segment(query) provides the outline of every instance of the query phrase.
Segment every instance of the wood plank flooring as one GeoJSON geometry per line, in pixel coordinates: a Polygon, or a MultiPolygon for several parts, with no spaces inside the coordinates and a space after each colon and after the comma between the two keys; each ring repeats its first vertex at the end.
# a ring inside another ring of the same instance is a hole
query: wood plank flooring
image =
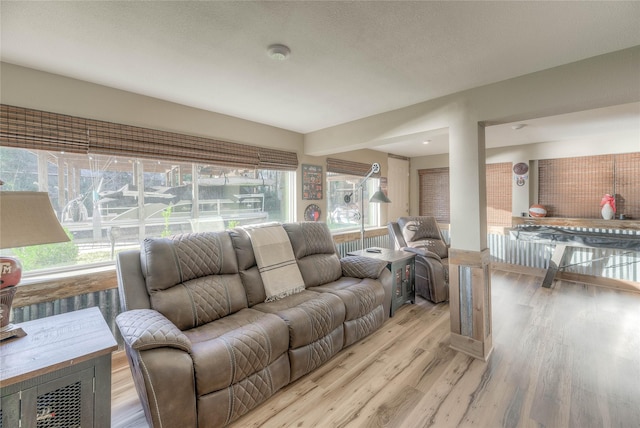
{"type": "MultiPolygon", "coordinates": [[[[416,304],[404,306],[374,334],[343,350],[322,367],[284,388],[256,409],[234,423],[232,427],[517,427],[640,427],[640,295],[558,280],[551,289],[539,287],[543,278],[494,270],[492,276],[493,352],[486,364],[449,349],[449,304],[434,305],[419,298],[416,304]]],[[[126,359],[121,352],[114,355],[112,398],[112,427],[147,428],[134,388],[126,359]]]]}

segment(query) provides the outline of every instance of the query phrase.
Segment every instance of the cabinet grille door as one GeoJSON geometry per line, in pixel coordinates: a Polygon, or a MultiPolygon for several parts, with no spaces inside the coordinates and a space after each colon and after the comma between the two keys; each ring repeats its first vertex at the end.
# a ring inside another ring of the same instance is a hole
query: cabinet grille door
{"type": "Polygon", "coordinates": [[[70,375],[39,385],[36,402],[36,428],[56,428],[60,427],[71,428],[89,427],[93,425],[93,369],[86,369],[76,374],[70,375]]]}
{"type": "MultiPolygon", "coordinates": [[[[0,428],[10,428],[19,426],[20,416],[20,396],[19,392],[13,391],[8,393],[0,398],[0,428]]],[[[6,389],[0,387],[0,392],[7,393],[6,389]]]]}
{"type": "Polygon", "coordinates": [[[79,381],[37,397],[37,412],[36,419],[38,428],[61,427],[81,427],[81,398],[82,386],[80,381],[79,381]]]}

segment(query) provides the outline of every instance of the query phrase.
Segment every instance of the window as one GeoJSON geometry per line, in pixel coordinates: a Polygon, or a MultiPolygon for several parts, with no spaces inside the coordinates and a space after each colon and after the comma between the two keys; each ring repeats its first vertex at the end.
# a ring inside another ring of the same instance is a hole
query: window
{"type": "MultiPolygon", "coordinates": [[[[361,191],[358,185],[363,181],[363,176],[359,176],[329,172],[327,174],[327,224],[331,230],[336,231],[354,230],[361,228],[361,191]]],[[[364,221],[365,227],[374,227],[379,225],[379,204],[369,204],[369,198],[378,188],[380,179],[374,178],[369,178],[364,185],[364,221]]]]}
{"type": "Polygon", "coordinates": [[[380,173],[379,168],[374,173],[372,164],[351,161],[334,158],[327,158],[327,223],[330,229],[336,231],[356,230],[361,227],[361,215],[364,215],[364,227],[379,227],[380,209],[379,204],[369,204],[369,198],[378,189],[380,173]],[[369,176],[361,190],[359,186],[363,179],[369,176]]]}
{"type": "Polygon", "coordinates": [[[25,272],[64,266],[72,266],[111,262],[118,251],[138,247],[141,240],[148,237],[158,237],[187,232],[221,230],[239,225],[272,221],[290,221],[294,191],[295,172],[156,160],[97,154],[91,155],[6,147],[0,147],[0,177],[4,182],[2,191],[47,191],[61,223],[72,238],[72,242],[15,249],[11,252],[22,261],[25,272]]]}

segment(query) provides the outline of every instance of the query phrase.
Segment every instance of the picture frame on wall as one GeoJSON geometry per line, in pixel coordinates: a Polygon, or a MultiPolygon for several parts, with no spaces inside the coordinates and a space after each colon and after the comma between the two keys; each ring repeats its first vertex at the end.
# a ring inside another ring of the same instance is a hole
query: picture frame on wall
{"type": "Polygon", "coordinates": [[[322,166],[303,164],[302,167],[302,200],[321,200],[323,197],[323,187],[322,166]]]}

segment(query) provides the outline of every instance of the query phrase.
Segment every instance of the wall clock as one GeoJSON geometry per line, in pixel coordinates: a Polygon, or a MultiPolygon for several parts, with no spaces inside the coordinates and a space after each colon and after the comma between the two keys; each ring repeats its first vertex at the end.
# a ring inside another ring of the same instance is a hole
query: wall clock
{"type": "Polygon", "coordinates": [[[513,166],[513,171],[515,175],[514,179],[515,179],[517,186],[524,186],[527,178],[528,180],[528,175],[526,175],[530,167],[524,162],[520,162],[513,166]]]}
{"type": "Polygon", "coordinates": [[[513,172],[517,175],[526,175],[529,169],[528,165],[525,163],[521,162],[516,164],[513,167],[513,172]]]}
{"type": "Polygon", "coordinates": [[[318,221],[320,218],[321,214],[321,210],[319,206],[315,204],[311,204],[306,207],[306,208],[304,212],[304,219],[307,221],[318,221]]]}

